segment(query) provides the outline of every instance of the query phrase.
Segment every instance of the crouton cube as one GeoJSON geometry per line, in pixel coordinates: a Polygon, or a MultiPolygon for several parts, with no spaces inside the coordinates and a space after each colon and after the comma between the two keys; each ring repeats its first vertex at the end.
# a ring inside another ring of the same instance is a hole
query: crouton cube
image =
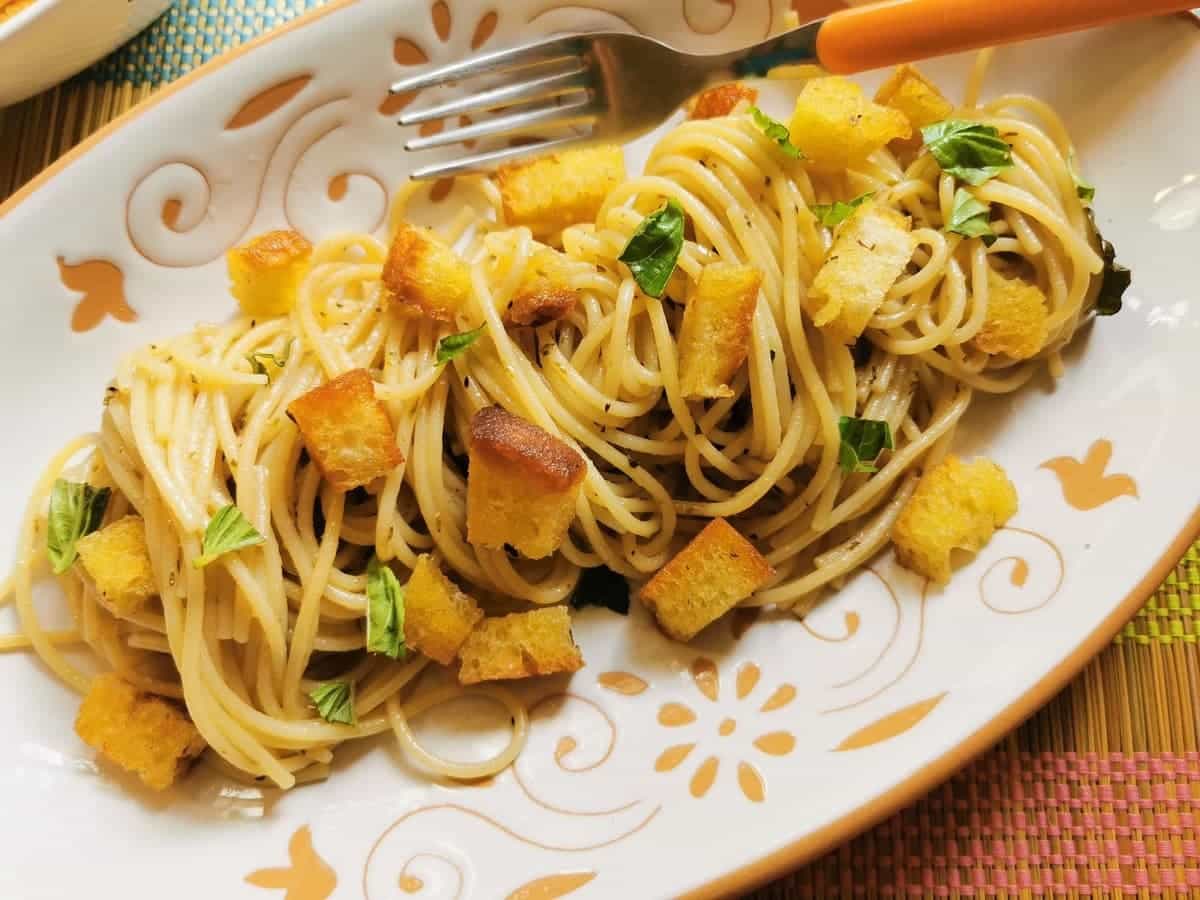
{"type": "Polygon", "coordinates": [[[158,593],[147,546],[143,519],[134,515],[129,515],[77,540],[76,548],[82,569],[95,587],[105,605],[118,616],[124,617],[137,612],[146,600],[158,593]]]}
{"type": "Polygon", "coordinates": [[[559,548],[576,513],[576,503],[587,467],[578,451],[539,427],[513,415],[496,405],[477,412],[471,422],[467,503],[468,541],[475,546],[496,549],[509,545],[528,558],[544,558],[559,548]]]}
{"type": "Polygon", "coordinates": [[[227,266],[233,295],[246,315],[260,317],[287,315],[294,305],[300,284],[308,271],[313,247],[310,242],[297,232],[289,230],[278,230],[265,233],[227,252],[227,266]]]}
{"type": "Polygon", "coordinates": [[[889,107],[902,113],[910,123],[914,138],[919,141],[918,131],[926,126],[946,119],[952,114],[954,107],[933,83],[928,80],[915,66],[907,64],[897,67],[887,81],[880,87],[875,96],[875,103],[889,107]]]}
{"type": "Polygon", "coordinates": [[[862,167],[870,155],[892,140],[910,138],[912,131],[908,119],[898,110],[876,104],[866,99],[858,85],[837,75],[808,81],[799,94],[789,129],[791,141],[803,151],[812,170],[827,174],[839,174],[845,170],[862,167]]]}
{"type": "Polygon", "coordinates": [[[403,462],[404,458],[395,441],[395,431],[385,407],[375,396],[373,379],[364,368],[347,372],[293,400],[287,411],[298,427],[308,451],[324,476],[337,490],[348,491],[386,475],[403,462]]]}
{"type": "Polygon", "coordinates": [[[756,309],[762,278],[761,272],[749,266],[717,261],[705,266],[684,311],[679,337],[680,383],[684,398],[691,399],[731,397],[734,393],[727,384],[745,361],[749,352],[752,320],[756,309]]]}
{"type": "Polygon", "coordinates": [[[1017,511],[1018,502],[1016,490],[1000,466],[982,456],[967,464],[954,456],[949,457],[926,472],[896,521],[892,536],[897,558],[901,565],[940,584],[948,583],[951,572],[951,551],[958,549],[976,553],[990,540],[996,528],[1003,526],[1017,511]]]}
{"type": "Polygon", "coordinates": [[[827,257],[809,288],[804,307],[817,326],[827,330],[837,339],[849,345],[858,339],[894,284],[905,269],[916,247],[916,240],[911,233],[911,221],[898,211],[867,201],[841,226],[827,257]]]}
{"type": "Polygon", "coordinates": [[[1038,287],[1019,278],[1007,278],[990,268],[988,274],[988,307],[984,324],[973,340],[979,350],[989,354],[1004,354],[1013,359],[1021,360],[1035,357],[1042,349],[1048,337],[1048,308],[1045,295],[1038,287]]]}
{"type": "Polygon", "coordinates": [[[458,588],[428,555],[420,555],[404,592],[404,628],[406,644],[443,665],[448,665],[455,659],[461,646],[483,615],[476,601],[458,588]]]}
{"type": "Polygon", "coordinates": [[[184,772],[192,760],[205,749],[206,743],[183,709],[168,700],[140,691],[114,672],[95,677],[80,708],[75,724],[76,733],[87,744],[118,766],[137,775],[147,785],[156,790],[165,790],[184,772]]]}
{"type": "Polygon", "coordinates": [[[643,586],[638,597],[654,614],[661,629],[674,639],[686,642],[764,585],[776,573],[764,557],[726,520],[718,518],[713,520],[643,586]]]}
{"type": "Polygon", "coordinates": [[[484,618],[468,637],[461,650],[459,680],[464,685],[487,681],[520,679],[537,676],[578,671],[584,664],[580,648],[575,644],[570,627],[570,616],[566,606],[555,606],[502,616],[484,618]]]}
{"type": "Polygon", "coordinates": [[[753,105],[757,100],[758,91],[740,82],[733,82],[712,87],[700,93],[690,104],[688,119],[706,119],[727,116],[743,101],[753,105]]]}
{"type": "Polygon", "coordinates": [[[473,289],[469,267],[454,250],[430,231],[402,224],[393,238],[381,275],[387,306],[407,310],[442,322],[453,323],[459,314],[468,311],[473,289]]]}
{"type": "Polygon", "coordinates": [[[501,192],[504,218],[508,225],[527,225],[538,236],[552,235],[575,223],[594,221],[603,202],[611,190],[626,179],[622,149],[615,145],[596,146],[502,166],[494,176],[501,192]]]}
{"type": "Polygon", "coordinates": [[[567,285],[568,274],[562,254],[548,247],[539,247],[531,256],[520,284],[503,315],[505,325],[538,326],[561,319],[574,310],[579,298],[578,292],[567,285]]]}

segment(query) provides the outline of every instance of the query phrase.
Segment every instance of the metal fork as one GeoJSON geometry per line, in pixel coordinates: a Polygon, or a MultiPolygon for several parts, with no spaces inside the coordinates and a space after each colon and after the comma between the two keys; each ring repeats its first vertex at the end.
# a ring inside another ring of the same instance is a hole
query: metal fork
{"type": "Polygon", "coordinates": [[[569,128],[564,136],[479,153],[420,167],[411,174],[417,180],[487,170],[516,157],[539,153],[571,143],[624,143],[658,126],[692,96],[710,85],[742,77],[762,75],[782,64],[815,63],[836,74],[847,74],[933,56],[1091,27],[1121,20],[1187,10],[1195,0],[893,0],[842,11],[737,51],[714,54],[689,54],[642,35],[622,33],[589,33],[550,38],[437,67],[392,84],[393,93],[409,92],[492,74],[505,78],[505,83],[426,108],[403,112],[398,124],[409,126],[449,117],[495,113],[489,118],[407,140],[405,150],[420,151],[467,141],[569,128]]]}

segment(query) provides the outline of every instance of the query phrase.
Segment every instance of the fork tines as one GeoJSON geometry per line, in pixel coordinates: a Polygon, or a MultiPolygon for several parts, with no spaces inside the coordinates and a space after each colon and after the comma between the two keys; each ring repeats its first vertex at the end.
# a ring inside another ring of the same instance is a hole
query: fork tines
{"type": "MultiPolygon", "coordinates": [[[[399,118],[399,125],[410,126],[455,116],[489,114],[482,120],[407,140],[405,150],[414,151],[536,130],[585,126],[596,119],[599,112],[591,63],[587,57],[588,40],[576,36],[550,39],[480,55],[462,61],[434,68],[397,82],[390,87],[393,93],[408,92],[457,82],[487,74],[514,78],[511,82],[481,90],[422,109],[406,110],[399,118]]],[[[447,162],[425,166],[413,172],[412,178],[422,179],[481,170],[513,157],[531,154],[579,137],[575,135],[561,140],[545,141],[484,152],[447,162]]]]}

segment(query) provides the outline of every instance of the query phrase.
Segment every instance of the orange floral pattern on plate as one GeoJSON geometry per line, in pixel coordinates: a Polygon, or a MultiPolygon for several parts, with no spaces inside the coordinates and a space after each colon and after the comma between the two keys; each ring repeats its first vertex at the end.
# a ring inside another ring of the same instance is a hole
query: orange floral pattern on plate
{"type": "MultiPolygon", "coordinates": [[[[755,709],[750,698],[761,681],[761,669],[754,662],[746,662],[736,671],[733,696],[738,704],[749,703],[752,708],[746,711],[752,717],[784,708],[794,700],[796,693],[794,686],[786,683],[780,685],[755,709]]],[[[717,746],[698,765],[689,781],[689,790],[693,797],[703,798],[714,785],[721,770],[720,745],[738,730],[738,719],[730,714],[721,717],[715,728],[717,746]]],[[[720,673],[715,663],[707,657],[698,657],[689,668],[692,681],[699,693],[712,704],[721,705],[720,673]]],[[[737,759],[737,783],[746,799],[756,803],[764,802],[766,795],[766,784],[757,767],[750,761],[737,759]]],[[[663,704],[658,711],[658,724],[668,728],[688,727],[705,717],[684,702],[672,701],[663,704]]],[[[752,746],[763,754],[780,757],[789,755],[796,746],[795,737],[787,730],[764,731],[754,739],[752,746]]],[[[653,766],[657,772],[669,772],[679,767],[706,740],[702,737],[695,740],[671,745],[660,753],[653,766]]],[[[707,728],[709,723],[702,723],[700,727],[707,728]]]]}
{"type": "Polygon", "coordinates": [[[1042,463],[1040,467],[1051,470],[1058,477],[1066,502],[1079,511],[1089,511],[1104,505],[1122,496],[1139,497],[1135,480],[1127,474],[1105,474],[1114,447],[1111,441],[1102,438],[1093,442],[1083,460],[1067,456],[1052,458],[1042,463]]]}

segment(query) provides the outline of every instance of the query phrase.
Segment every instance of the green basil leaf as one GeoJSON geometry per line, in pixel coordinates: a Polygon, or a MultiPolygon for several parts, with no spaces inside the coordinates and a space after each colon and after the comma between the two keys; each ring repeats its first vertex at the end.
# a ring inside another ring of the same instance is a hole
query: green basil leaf
{"type": "Polygon", "coordinates": [[[874,463],[883,449],[894,450],[893,437],[888,423],[883,421],[842,416],[839,420],[840,445],[839,464],[844,471],[851,473],[861,472],[870,473],[877,471],[874,463]]]}
{"type": "Polygon", "coordinates": [[[968,121],[951,119],[932,124],[922,129],[924,142],[943,171],[971,185],[980,185],[1013,165],[1010,145],[1003,140],[995,127],[968,121]]]}
{"type": "Polygon", "coordinates": [[[570,605],[577,610],[587,606],[601,606],[622,615],[627,615],[630,608],[630,589],[626,578],[603,565],[598,567],[583,569],[578,584],[570,599],[570,605]]]}
{"type": "Polygon", "coordinates": [[[253,374],[265,375],[270,383],[272,372],[267,367],[267,363],[281,370],[286,366],[290,358],[295,339],[289,341],[282,357],[266,351],[259,351],[249,354],[246,358],[250,365],[253,374]]]}
{"type": "Polygon", "coordinates": [[[379,653],[394,659],[402,659],[407,653],[404,636],[404,590],[391,568],[372,556],[367,568],[367,591],[368,607],[366,621],[366,648],[368,652],[379,653]]]}
{"type": "Polygon", "coordinates": [[[335,681],[320,684],[309,694],[320,716],[328,722],[355,725],[354,698],[353,686],[347,682],[335,681]]]}
{"type": "Polygon", "coordinates": [[[1116,262],[1116,251],[1112,243],[1103,237],[1096,225],[1093,210],[1089,208],[1085,210],[1101,246],[1101,255],[1103,260],[1102,281],[1095,303],[1095,313],[1100,316],[1114,315],[1121,311],[1124,293],[1132,283],[1132,273],[1128,268],[1116,262]]]}
{"type": "Polygon", "coordinates": [[[969,238],[980,237],[986,246],[991,246],[998,239],[990,224],[990,205],[981,202],[964,188],[959,188],[955,193],[950,220],[946,226],[946,230],[969,238]]]}
{"type": "Polygon", "coordinates": [[[50,497],[47,524],[47,554],[55,574],[62,574],[69,569],[77,557],[76,544],[80,538],[98,529],[103,518],[111,493],[109,488],[97,489],[88,484],[57,479],[53,485],[50,497]]]}
{"type": "Polygon", "coordinates": [[[1067,162],[1069,171],[1076,187],[1077,196],[1082,200],[1086,202],[1091,202],[1095,198],[1096,189],[1094,185],[1084,179],[1078,170],[1076,157],[1073,151],[1068,156],[1067,162]]]}
{"type": "Polygon", "coordinates": [[[486,328],[486,322],[475,329],[447,336],[440,340],[436,352],[436,361],[438,365],[447,363],[463,353],[478,340],[486,328]]]}
{"type": "Polygon", "coordinates": [[[838,200],[831,204],[816,204],[809,208],[822,225],[832,228],[840,224],[850,217],[858,207],[873,197],[874,193],[865,193],[847,202],[838,200]]]}
{"type": "Polygon", "coordinates": [[[202,554],[193,560],[193,566],[201,568],[206,566],[222,555],[264,543],[265,539],[248,521],[236,505],[230,504],[219,510],[207,525],[202,544],[202,554]]]}
{"type": "Polygon", "coordinates": [[[620,261],[626,263],[642,291],[649,296],[660,299],[674,270],[684,242],[685,213],[679,203],[670,198],[663,206],[643,219],[619,257],[620,261]]]}
{"type": "Polygon", "coordinates": [[[790,158],[799,160],[805,158],[803,152],[790,141],[790,132],[787,126],[763,113],[757,106],[750,106],[749,112],[756,126],[769,138],[774,141],[781,151],[790,158]]]}

